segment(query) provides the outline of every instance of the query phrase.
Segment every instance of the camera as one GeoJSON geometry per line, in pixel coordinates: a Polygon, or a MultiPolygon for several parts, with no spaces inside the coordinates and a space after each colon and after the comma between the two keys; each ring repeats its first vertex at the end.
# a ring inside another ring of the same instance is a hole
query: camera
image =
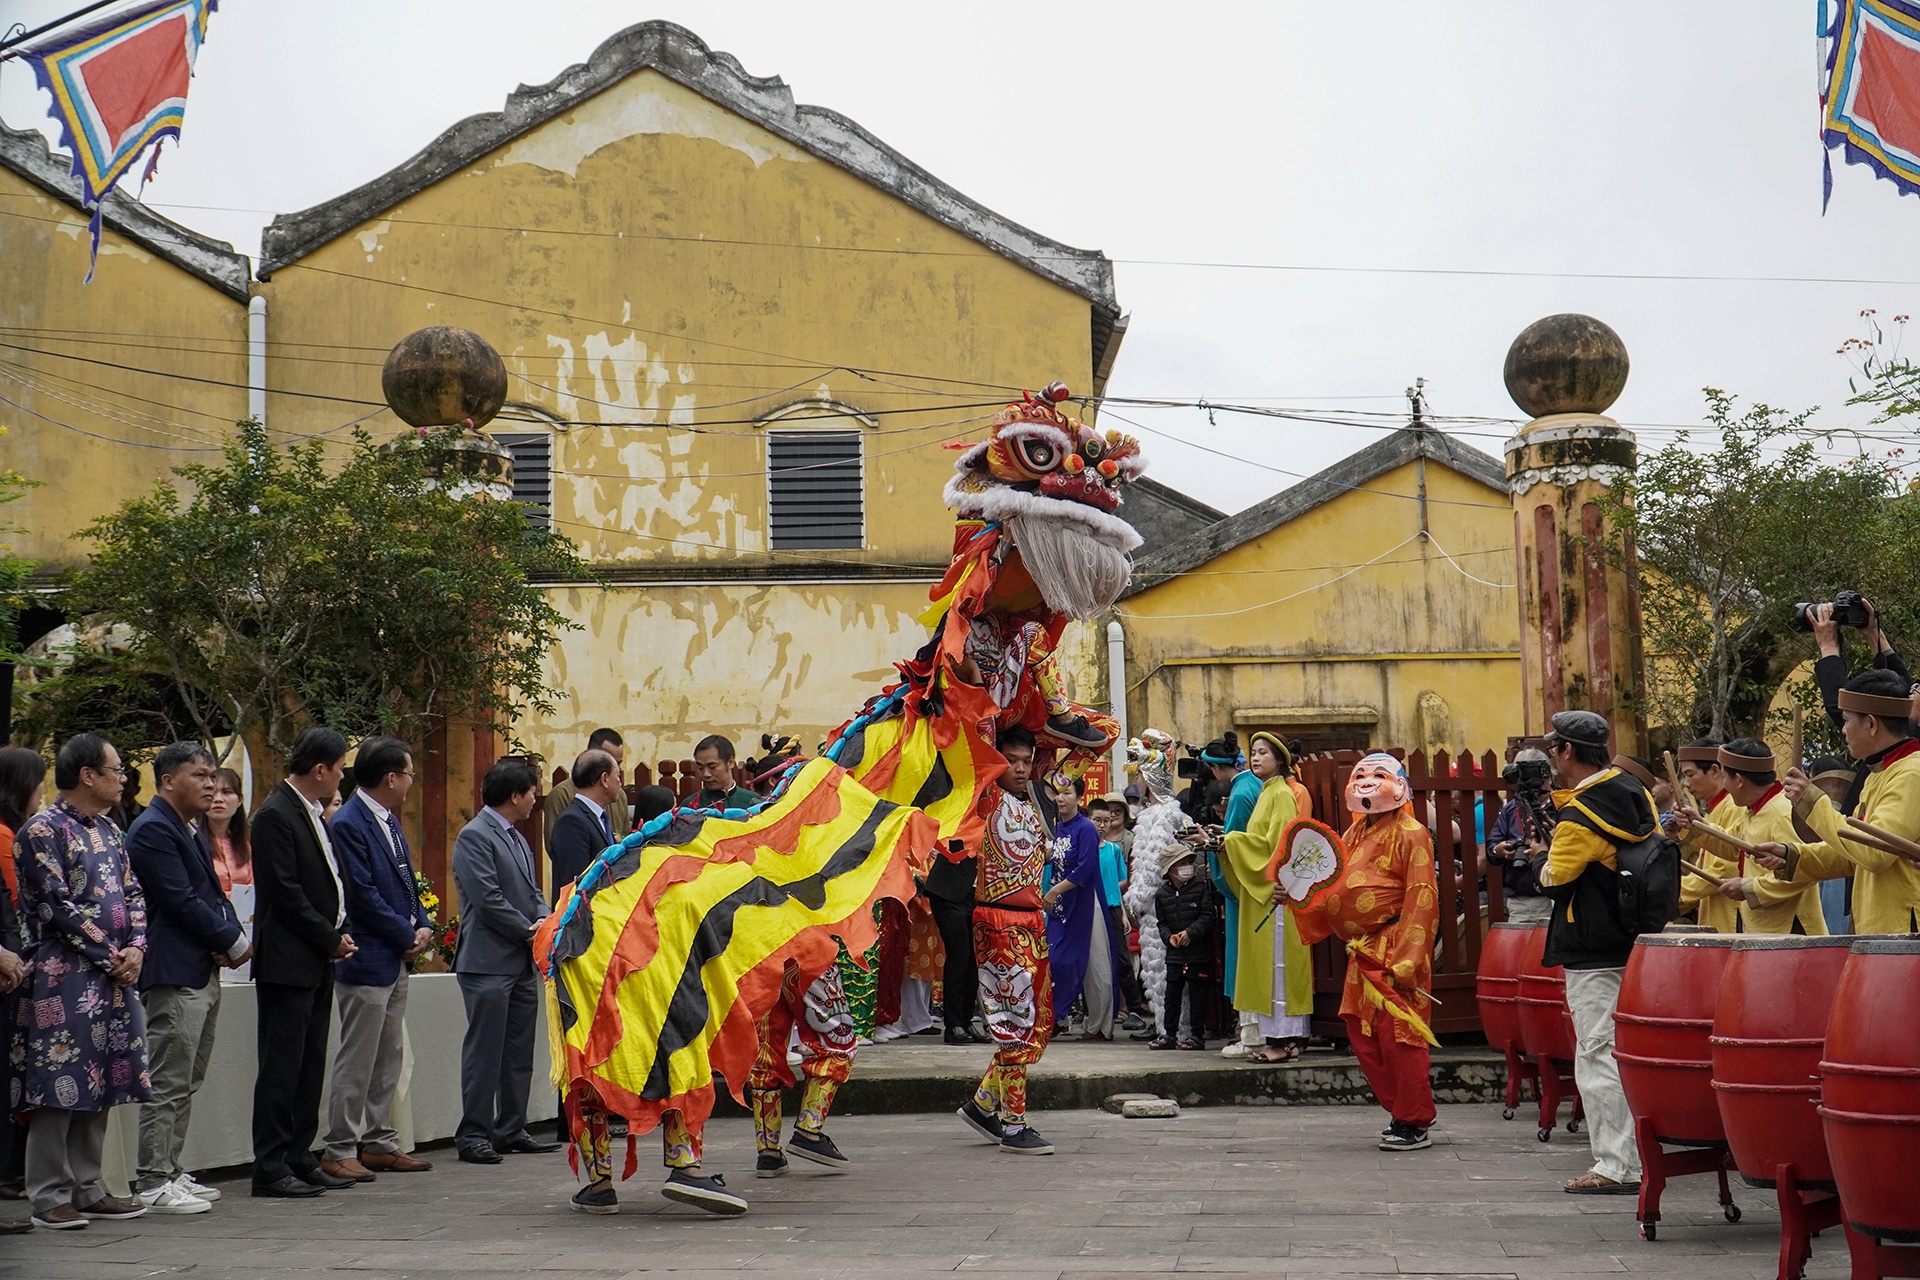
{"type": "Polygon", "coordinates": [[[1502,771],[1502,778],[1512,784],[1522,815],[1524,831],[1529,840],[1550,841],[1557,818],[1548,795],[1553,776],[1553,766],[1543,753],[1535,748],[1520,751],[1502,771]]]}
{"type": "MultiPolygon", "coordinates": [[[[1864,597],[1856,590],[1844,589],[1836,593],[1832,605],[1832,618],[1837,625],[1858,629],[1866,628],[1871,620],[1871,612],[1864,597]]],[[[1813,627],[1812,612],[1819,607],[1816,603],[1799,602],[1793,605],[1791,621],[1793,629],[1802,632],[1811,632],[1813,627]]]]}

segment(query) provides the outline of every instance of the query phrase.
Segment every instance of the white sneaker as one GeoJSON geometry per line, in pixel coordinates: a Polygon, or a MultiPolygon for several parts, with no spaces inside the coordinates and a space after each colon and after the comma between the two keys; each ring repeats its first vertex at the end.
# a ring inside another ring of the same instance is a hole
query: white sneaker
{"type": "Polygon", "coordinates": [[[174,1185],[190,1196],[212,1203],[219,1200],[222,1195],[221,1190],[200,1183],[189,1174],[183,1174],[174,1180],[174,1185]]]}
{"type": "Polygon", "coordinates": [[[1221,1051],[1221,1057],[1228,1059],[1245,1059],[1248,1052],[1248,1047],[1236,1040],[1228,1043],[1221,1051]]]}
{"type": "Polygon", "coordinates": [[[136,1200],[149,1211],[162,1214],[195,1214],[207,1212],[213,1207],[209,1202],[186,1192],[174,1181],[156,1188],[136,1193],[136,1200]]]}

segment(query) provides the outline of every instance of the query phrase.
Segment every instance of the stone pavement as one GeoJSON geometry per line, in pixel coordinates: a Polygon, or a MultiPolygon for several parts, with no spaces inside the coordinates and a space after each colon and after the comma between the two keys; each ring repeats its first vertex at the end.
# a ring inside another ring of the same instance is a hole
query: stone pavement
{"type": "MultiPolygon", "coordinates": [[[[1383,1113],[1363,1106],[1205,1108],[1168,1120],[1125,1120],[1093,1110],[1036,1112],[1037,1125],[1060,1149],[1052,1158],[1008,1156],[977,1141],[958,1120],[945,1115],[837,1117],[830,1131],[858,1164],[842,1175],[802,1166],[777,1181],[752,1178],[751,1128],[744,1120],[718,1120],[709,1136],[709,1164],[753,1202],[748,1216],[721,1220],[659,1199],[656,1142],[642,1139],[640,1173],[623,1187],[619,1217],[585,1217],[564,1207],[574,1185],[563,1156],[518,1156],[495,1168],[461,1165],[442,1147],[432,1174],[397,1176],[310,1202],[251,1200],[237,1181],[211,1213],[0,1239],[0,1277],[22,1280],[98,1280],[178,1274],[201,1280],[289,1280],[293,1277],[551,1273],[586,1280],[663,1275],[692,1280],[754,1271],[787,1277],[895,1277],[937,1271],[990,1272],[1043,1279],[1188,1272],[1247,1277],[1374,1275],[1541,1278],[1629,1272],[1696,1280],[1774,1276],[1778,1220],[1763,1191],[1737,1188],[1743,1223],[1723,1222],[1709,1180],[1691,1177],[1670,1186],[1658,1243],[1638,1239],[1631,1198],[1574,1198],[1559,1192],[1558,1181],[1585,1168],[1585,1143],[1562,1132],[1542,1146],[1525,1119],[1503,1123],[1495,1106],[1446,1105],[1431,1151],[1389,1155],[1372,1147],[1383,1113]]],[[[1843,1242],[1820,1238],[1808,1280],[1832,1280],[1847,1273],[1843,1242]]]]}

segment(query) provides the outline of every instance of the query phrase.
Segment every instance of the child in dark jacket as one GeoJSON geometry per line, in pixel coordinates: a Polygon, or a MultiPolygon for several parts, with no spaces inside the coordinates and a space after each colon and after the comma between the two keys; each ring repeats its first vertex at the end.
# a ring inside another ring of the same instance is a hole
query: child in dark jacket
{"type": "Polygon", "coordinates": [[[1215,952],[1213,938],[1218,914],[1215,891],[1207,875],[1200,871],[1196,855],[1187,849],[1175,849],[1163,871],[1163,884],[1155,897],[1157,925],[1167,945],[1167,981],[1160,1035],[1149,1044],[1149,1049],[1203,1050],[1208,1005],[1214,980],[1215,952]],[[1175,1040],[1184,997],[1189,1003],[1190,1038],[1175,1040]]]}

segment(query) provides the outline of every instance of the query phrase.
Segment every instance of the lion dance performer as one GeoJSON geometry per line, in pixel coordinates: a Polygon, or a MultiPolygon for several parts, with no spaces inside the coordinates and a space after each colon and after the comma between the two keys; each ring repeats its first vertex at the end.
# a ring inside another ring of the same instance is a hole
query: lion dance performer
{"type": "Polygon", "coordinates": [[[1115,432],[1098,433],[1060,411],[1068,391],[1058,383],[1007,406],[994,420],[991,437],[963,452],[944,496],[958,514],[952,562],[924,618],[934,633],[895,682],[830,737],[820,758],[790,763],[767,799],[750,809],[676,809],[653,820],[598,857],[571,887],[536,938],[536,956],[548,978],[549,1044],[588,1184],[575,1199],[576,1208],[617,1212],[606,1116],[628,1120],[627,1177],[636,1163],[631,1135],[661,1129],[668,1173],[663,1196],[717,1213],[744,1213],[747,1202],[702,1168],[702,1136],[718,1072],[743,1104],[766,1031],[772,1055],[758,1079],[784,1078],[785,1038],[774,1024],[799,1025],[809,1087],[798,1130],[815,1134],[845,1069],[834,1050],[839,1006],[815,986],[832,967],[841,944],[859,958],[877,941],[876,904],[911,898],[914,872],[937,854],[957,861],[980,853],[1007,762],[995,743],[1010,729],[1032,735],[1041,764],[1079,774],[1114,741],[1114,722],[1066,700],[1053,656],[1067,622],[1104,613],[1125,587],[1137,534],[1115,514],[1124,486],[1145,469],[1136,441],[1115,432]]]}
{"type": "Polygon", "coordinates": [[[1384,753],[1372,753],[1356,763],[1346,788],[1346,805],[1355,818],[1342,837],[1346,855],[1344,875],[1337,887],[1294,911],[1301,936],[1308,944],[1333,935],[1345,941],[1348,963],[1341,1008],[1351,1044],[1372,1089],[1392,1121],[1378,1143],[1383,1151],[1411,1151],[1431,1146],[1428,1132],[1437,1116],[1429,1074],[1429,1046],[1437,1044],[1430,1029],[1432,950],[1437,918],[1437,886],[1431,835],[1412,813],[1410,785],[1401,762],[1384,753]]]}

